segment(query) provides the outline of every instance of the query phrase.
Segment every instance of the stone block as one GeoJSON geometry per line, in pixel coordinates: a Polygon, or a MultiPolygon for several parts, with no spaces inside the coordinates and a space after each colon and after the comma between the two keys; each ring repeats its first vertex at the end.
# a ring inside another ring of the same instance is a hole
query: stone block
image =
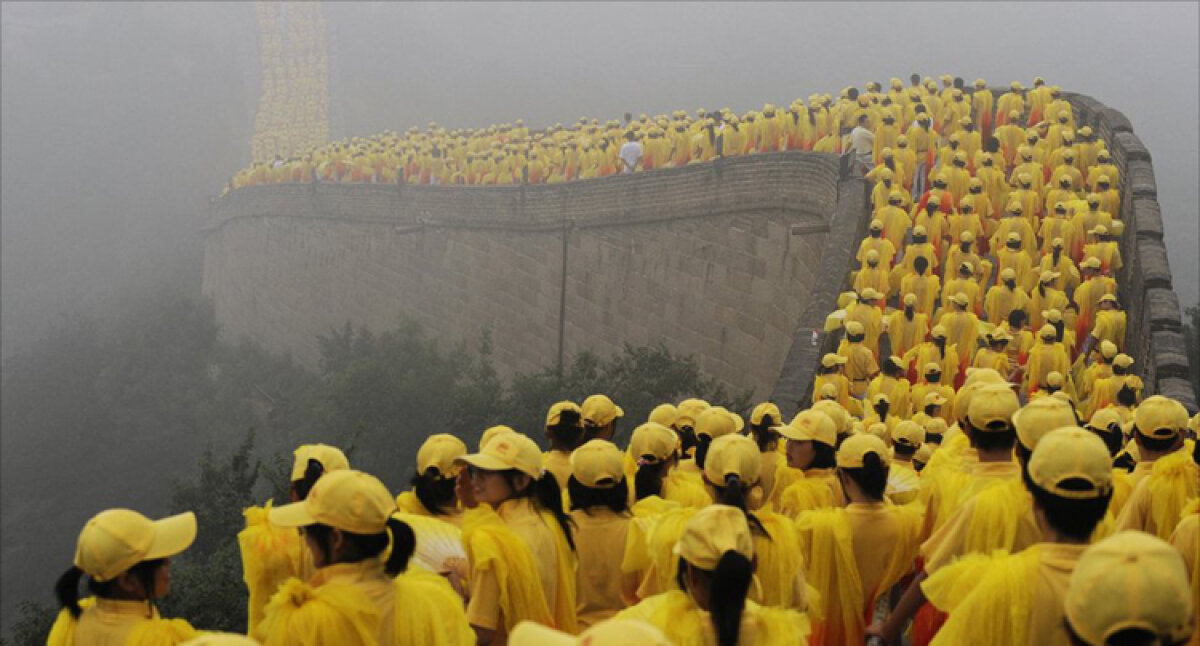
{"type": "Polygon", "coordinates": [[[1115,133],[1120,132],[1132,132],[1133,128],[1131,123],[1127,117],[1121,112],[1112,108],[1106,107],[1101,109],[1099,113],[1101,121],[1110,129],[1115,133]]]}
{"type": "Polygon", "coordinates": [[[1147,160],[1137,160],[1127,163],[1126,186],[1130,194],[1134,199],[1141,198],[1157,198],[1157,187],[1152,164],[1147,160]]]}
{"type": "Polygon", "coordinates": [[[1149,318],[1151,329],[1158,330],[1164,329],[1177,330],[1181,329],[1181,309],[1177,295],[1172,289],[1158,288],[1146,289],[1141,305],[1143,315],[1149,318]]]}
{"type": "Polygon", "coordinates": [[[1158,379],[1156,390],[1158,394],[1177,400],[1187,408],[1190,416],[1196,414],[1200,409],[1197,405],[1197,393],[1193,384],[1185,378],[1176,377],[1158,379]]]}
{"type": "Polygon", "coordinates": [[[1137,135],[1132,132],[1117,132],[1115,135],[1116,144],[1124,150],[1126,163],[1139,160],[1144,161],[1151,161],[1151,156],[1148,150],[1137,135]]]}
{"type": "Polygon", "coordinates": [[[1136,236],[1161,240],[1164,234],[1164,230],[1160,204],[1153,198],[1135,198],[1132,203],[1134,221],[1130,223],[1136,230],[1136,236]]]}
{"type": "Polygon", "coordinates": [[[1159,287],[1169,289],[1171,288],[1171,275],[1166,250],[1162,242],[1158,240],[1142,238],[1138,240],[1136,246],[1139,262],[1142,268],[1142,278],[1145,288],[1159,287]]]}

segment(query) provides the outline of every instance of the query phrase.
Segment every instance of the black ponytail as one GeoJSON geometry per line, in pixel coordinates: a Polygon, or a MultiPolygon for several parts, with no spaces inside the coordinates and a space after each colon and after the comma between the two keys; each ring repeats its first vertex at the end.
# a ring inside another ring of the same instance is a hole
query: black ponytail
{"type": "Polygon", "coordinates": [[[578,447],[582,442],[584,434],[584,429],[581,414],[574,410],[564,410],[559,413],[559,422],[546,428],[547,432],[553,442],[561,447],[571,450],[578,447]]]}
{"type": "Polygon", "coordinates": [[[770,534],[755,515],[748,510],[746,502],[746,492],[748,488],[743,486],[740,476],[736,474],[728,474],[723,485],[718,485],[710,483],[716,493],[714,503],[734,507],[742,511],[752,532],[771,540],[770,534]]]}
{"type": "Polygon", "coordinates": [[[863,458],[863,466],[859,468],[841,468],[840,470],[860,487],[866,496],[876,501],[882,501],[886,489],[889,467],[884,465],[880,456],[874,453],[867,453],[863,458]]]}
{"type": "Polygon", "coordinates": [[[448,514],[447,508],[454,508],[456,479],[443,477],[435,467],[429,467],[424,474],[416,474],[411,481],[414,494],[423,506],[432,514],[436,516],[448,514]]]}
{"type": "Polygon", "coordinates": [[[562,504],[562,491],[554,475],[548,471],[543,471],[541,477],[535,480],[531,478],[532,483],[523,490],[518,490],[514,483],[516,478],[523,473],[515,470],[501,472],[517,498],[530,498],[537,507],[552,514],[562,530],[570,547],[574,552],[576,548],[572,533],[573,523],[572,519],[564,512],[562,504]]]}
{"type": "Polygon", "coordinates": [[[320,462],[314,459],[309,460],[302,478],[291,483],[298,500],[305,500],[316,482],[324,473],[324,467],[320,462]]]}
{"type": "Polygon", "coordinates": [[[694,454],[695,464],[701,469],[703,469],[706,461],[707,454],[713,438],[707,435],[698,435],[697,440],[696,449],[694,454]]]}
{"type": "Polygon", "coordinates": [[[723,554],[715,569],[710,571],[696,568],[680,557],[676,580],[681,589],[687,591],[687,574],[689,567],[696,577],[706,582],[709,590],[709,611],[719,646],[737,646],[742,616],[753,575],[753,564],[751,560],[736,551],[730,550],[723,554]]]}
{"type": "Polygon", "coordinates": [[[667,466],[666,460],[651,462],[640,462],[634,478],[635,497],[638,501],[651,496],[662,496],[663,480],[667,466]]]}
{"type": "Polygon", "coordinates": [[[405,571],[416,547],[416,537],[411,527],[406,523],[395,517],[389,517],[387,524],[387,532],[391,539],[391,551],[384,565],[385,573],[390,577],[394,577],[405,571]]]}
{"type": "Polygon", "coordinates": [[[55,585],[55,595],[61,607],[67,610],[73,618],[78,618],[82,612],[79,602],[79,585],[84,573],[81,569],[73,565],[60,576],[55,585]]]}
{"type": "Polygon", "coordinates": [[[759,424],[750,426],[752,437],[756,443],[760,452],[767,452],[772,450],[772,445],[778,443],[779,435],[770,428],[779,424],[771,415],[765,415],[759,424]]]}
{"type": "Polygon", "coordinates": [[[623,514],[628,510],[629,495],[627,483],[624,479],[611,486],[605,487],[589,487],[580,482],[573,475],[568,478],[567,489],[570,500],[571,510],[581,510],[586,511],[595,507],[605,507],[617,514],[623,514]]]}

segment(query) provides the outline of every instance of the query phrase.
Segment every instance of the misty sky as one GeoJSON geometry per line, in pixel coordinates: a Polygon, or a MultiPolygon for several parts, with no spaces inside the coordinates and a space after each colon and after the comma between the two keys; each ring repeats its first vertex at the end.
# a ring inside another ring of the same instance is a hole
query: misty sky
{"type": "MultiPolygon", "coordinates": [[[[727,107],[740,111],[894,76],[951,74],[1001,85],[1039,75],[1067,90],[1084,92],[1126,113],[1154,158],[1176,289],[1185,307],[1200,296],[1198,192],[1197,3],[948,4],[433,4],[331,3],[323,7],[333,31],[334,134],[367,134],[436,120],[448,126],[480,126],[522,117],[532,126],[571,122],[583,115],[614,119],[624,113],[727,107]]],[[[123,286],[150,285],[163,274],[194,275],[202,239],[196,230],[209,198],[248,158],[258,80],[256,24],[250,3],[76,4],[4,3],[2,18],[2,279],[4,352],[29,342],[57,313],[76,303],[101,305],[123,286]]]]}

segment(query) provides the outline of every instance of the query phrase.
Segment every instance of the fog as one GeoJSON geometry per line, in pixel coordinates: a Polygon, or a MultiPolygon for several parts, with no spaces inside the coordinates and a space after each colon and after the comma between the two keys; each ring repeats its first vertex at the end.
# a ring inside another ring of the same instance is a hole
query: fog
{"type": "MultiPolygon", "coordinates": [[[[332,35],[331,94],[334,136],[363,135],[435,121],[451,127],[479,126],[522,118],[533,127],[591,117],[728,107],[740,111],[876,80],[948,73],[997,86],[1042,75],[1049,83],[1092,96],[1125,113],[1153,155],[1176,291],[1185,307],[1200,300],[1198,86],[1197,3],[676,4],[432,4],[371,2],[324,4],[332,35]]],[[[258,89],[257,27],[251,3],[4,3],[2,10],[2,185],[0,207],[0,319],[4,357],[29,345],[66,311],[117,311],[133,296],[167,283],[198,291],[203,240],[197,228],[211,198],[249,158],[258,89]]],[[[70,556],[65,553],[48,570],[45,586],[70,556]]],[[[11,610],[12,595],[6,584],[4,606],[11,610]]]]}

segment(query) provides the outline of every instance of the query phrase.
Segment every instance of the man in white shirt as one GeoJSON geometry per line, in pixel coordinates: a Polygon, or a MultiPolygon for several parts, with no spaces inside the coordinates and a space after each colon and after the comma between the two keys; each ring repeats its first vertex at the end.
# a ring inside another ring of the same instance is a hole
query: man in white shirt
{"type": "Polygon", "coordinates": [[[621,162],[621,170],[622,174],[632,173],[639,169],[642,162],[643,151],[643,147],[636,139],[636,134],[631,129],[625,133],[626,141],[619,150],[619,158],[621,162]]]}
{"type": "Polygon", "coordinates": [[[868,128],[869,118],[867,114],[861,114],[858,119],[857,124],[850,133],[850,140],[851,148],[854,152],[857,160],[860,164],[863,172],[867,172],[874,166],[873,159],[874,133],[868,128]]]}

